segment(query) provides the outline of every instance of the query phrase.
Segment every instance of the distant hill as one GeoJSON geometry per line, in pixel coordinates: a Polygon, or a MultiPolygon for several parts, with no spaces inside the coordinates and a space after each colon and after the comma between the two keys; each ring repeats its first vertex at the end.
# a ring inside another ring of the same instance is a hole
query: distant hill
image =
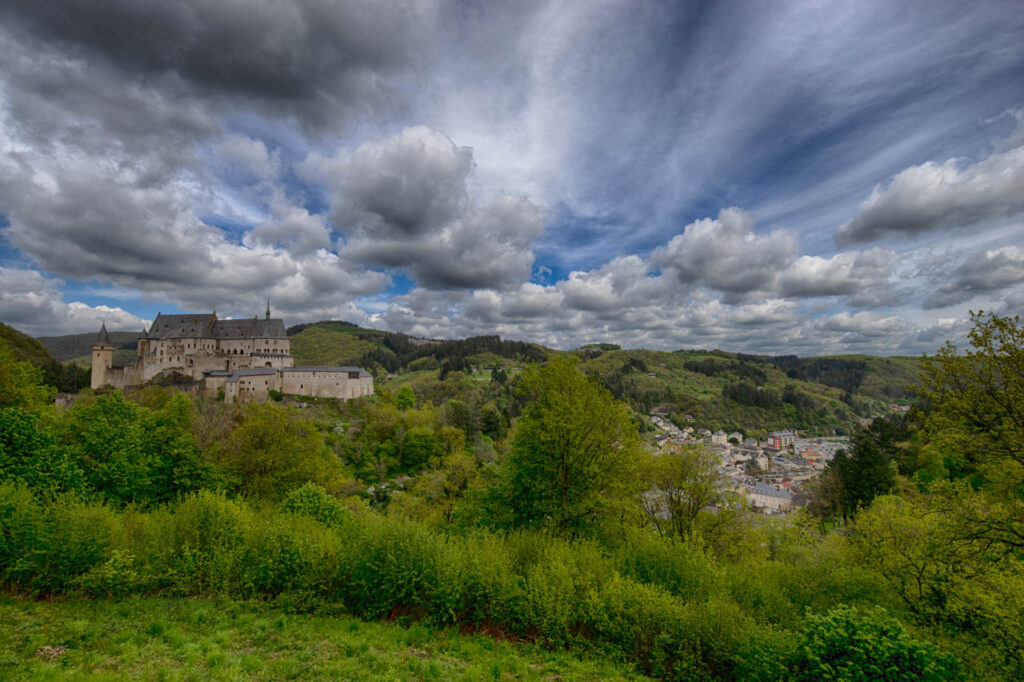
{"type": "Polygon", "coordinates": [[[5,324],[0,323],[0,342],[12,351],[14,358],[18,361],[28,361],[38,366],[42,366],[54,361],[54,357],[48,349],[38,340],[5,324]]]}
{"type": "Polygon", "coordinates": [[[15,358],[20,361],[28,361],[42,369],[44,382],[55,387],[61,392],[73,393],[89,385],[89,370],[58,361],[40,341],[0,322],[0,343],[11,349],[15,358]]]}
{"type": "MultiPolygon", "coordinates": [[[[91,356],[92,347],[97,337],[96,331],[88,333],[58,336],[39,337],[38,341],[57,359],[63,362],[72,362],[83,365],[89,365],[91,356]]],[[[135,362],[137,340],[141,336],[141,332],[119,331],[112,331],[108,333],[115,350],[113,356],[113,362],[115,366],[121,366],[135,362]]]]}
{"type": "Polygon", "coordinates": [[[713,430],[766,430],[793,428],[822,434],[847,432],[859,419],[885,413],[891,400],[908,397],[908,385],[916,382],[921,359],[860,356],[801,358],[794,356],[761,356],[702,350],[683,351],[617,350],[591,346],[571,352],[581,358],[581,370],[598,377],[617,398],[628,402],[640,413],[657,410],[669,414],[675,421],[713,430]]]}
{"type": "Polygon", "coordinates": [[[446,364],[451,369],[461,369],[470,364],[503,364],[502,360],[513,362],[543,361],[547,356],[548,350],[536,344],[505,340],[496,335],[475,337],[457,340],[436,340],[415,338],[403,334],[363,328],[345,321],[324,321],[305,325],[298,325],[288,329],[296,365],[355,365],[372,369],[378,366],[389,372],[396,372],[407,367],[438,368],[446,364]]]}
{"type": "MultiPolygon", "coordinates": [[[[767,430],[790,427],[818,433],[845,432],[862,418],[883,413],[891,401],[909,397],[908,386],[917,382],[921,358],[856,355],[809,358],[754,355],[713,350],[683,350],[679,351],[623,350],[615,344],[591,344],[569,352],[580,357],[580,369],[600,379],[617,398],[628,402],[642,415],[658,409],[684,424],[690,416],[694,425],[715,430],[767,430]]],[[[521,366],[559,352],[536,344],[504,340],[495,335],[455,340],[420,339],[397,333],[363,328],[345,321],[323,321],[290,327],[288,332],[296,365],[353,365],[394,374],[420,370],[437,370],[441,379],[450,371],[476,368],[521,366]]],[[[55,357],[88,366],[95,333],[39,339],[55,357]]],[[[115,365],[130,364],[134,359],[138,332],[111,332],[115,365]]]]}

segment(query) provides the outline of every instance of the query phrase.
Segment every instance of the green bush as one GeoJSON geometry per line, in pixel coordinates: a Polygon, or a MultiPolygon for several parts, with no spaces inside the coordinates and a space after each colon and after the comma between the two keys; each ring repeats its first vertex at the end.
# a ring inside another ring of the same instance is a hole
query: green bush
{"type": "Polygon", "coordinates": [[[41,502],[25,495],[24,489],[0,490],[12,496],[0,506],[0,518],[3,522],[1,551],[5,554],[3,579],[16,588],[40,595],[66,591],[76,586],[77,578],[108,559],[114,541],[120,530],[120,520],[115,512],[104,505],[84,502],[71,495],[60,496],[51,502],[41,502]]]}
{"type": "Polygon", "coordinates": [[[309,482],[287,494],[281,506],[281,511],[310,517],[329,527],[334,527],[340,524],[347,516],[349,512],[341,502],[328,494],[324,488],[312,482],[309,482]]]}
{"type": "Polygon", "coordinates": [[[830,610],[826,615],[807,615],[803,633],[803,642],[797,650],[789,664],[789,678],[795,680],[881,680],[892,681],[945,680],[961,679],[958,663],[951,655],[941,653],[931,644],[912,639],[900,622],[889,616],[880,606],[865,612],[843,605],[830,610]]]}
{"type": "Polygon", "coordinates": [[[275,596],[292,591],[325,593],[330,590],[341,539],[337,534],[315,519],[287,513],[278,514],[255,528],[247,539],[241,557],[240,588],[243,596],[275,596]]]}
{"type": "Polygon", "coordinates": [[[228,593],[232,587],[238,585],[242,554],[247,535],[254,522],[253,513],[245,503],[227,498],[224,494],[204,491],[184,497],[170,508],[162,523],[156,524],[149,539],[156,542],[152,547],[151,562],[155,568],[164,567],[170,581],[181,594],[203,595],[228,593]]]}

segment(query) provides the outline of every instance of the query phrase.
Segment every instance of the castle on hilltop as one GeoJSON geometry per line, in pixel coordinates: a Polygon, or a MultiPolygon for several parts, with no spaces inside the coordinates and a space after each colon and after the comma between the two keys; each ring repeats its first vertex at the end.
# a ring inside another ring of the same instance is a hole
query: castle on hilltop
{"type": "Polygon", "coordinates": [[[144,330],[137,343],[137,354],[133,366],[113,367],[113,347],[104,323],[92,348],[91,385],[93,389],[108,386],[122,388],[144,384],[158,375],[175,375],[199,382],[200,393],[216,396],[222,390],[225,400],[265,401],[272,390],[287,394],[347,399],[374,394],[372,375],[357,367],[295,367],[290,350],[290,345],[282,319],[271,319],[269,302],[264,319],[238,320],[219,320],[215,312],[207,314],[158,315],[149,329],[144,330]]]}

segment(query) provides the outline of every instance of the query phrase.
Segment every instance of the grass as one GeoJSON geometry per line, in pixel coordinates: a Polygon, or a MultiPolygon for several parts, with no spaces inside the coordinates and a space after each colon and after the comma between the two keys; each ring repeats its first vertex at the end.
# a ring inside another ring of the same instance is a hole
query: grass
{"type": "Polygon", "coordinates": [[[320,616],[293,614],[269,603],[194,599],[75,600],[43,602],[15,597],[2,597],[0,607],[0,679],[7,680],[253,680],[278,679],[417,680],[598,680],[641,679],[624,667],[599,658],[580,659],[564,652],[547,650],[532,645],[495,640],[484,635],[380,623],[369,623],[347,616],[320,616]]]}

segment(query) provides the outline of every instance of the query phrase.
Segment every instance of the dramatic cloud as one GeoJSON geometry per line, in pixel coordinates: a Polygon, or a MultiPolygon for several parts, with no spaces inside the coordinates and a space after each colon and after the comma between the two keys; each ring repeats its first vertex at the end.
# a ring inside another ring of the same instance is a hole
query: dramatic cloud
{"type": "Polygon", "coordinates": [[[839,253],[829,259],[813,256],[800,256],[780,277],[782,295],[797,297],[812,297],[838,295],[854,295],[885,283],[888,279],[897,260],[896,254],[890,250],[874,248],[867,251],[839,253]]]}
{"type": "Polygon", "coordinates": [[[98,306],[93,307],[81,302],[65,302],[59,289],[63,282],[42,276],[38,271],[0,267],[0,320],[26,333],[38,336],[52,334],[78,333],[96,331],[103,322],[113,329],[140,329],[148,322],[118,307],[98,306]]]}
{"type": "Polygon", "coordinates": [[[392,138],[363,144],[351,156],[330,158],[311,156],[302,167],[305,176],[331,185],[331,223],[347,240],[340,253],[356,261],[372,265],[408,269],[421,285],[437,288],[509,288],[528,280],[535,255],[530,247],[543,231],[547,214],[524,197],[503,196],[482,206],[468,197],[467,180],[474,166],[472,150],[458,146],[443,133],[420,126],[406,129],[392,138]]]}
{"type": "Polygon", "coordinates": [[[428,3],[355,0],[344,2],[252,0],[241,6],[230,0],[185,0],[169,3],[158,0],[109,0],[88,3],[58,0],[51,2],[6,4],[2,15],[18,27],[45,42],[67,45],[70,51],[88,54],[140,75],[173,76],[210,92],[237,94],[273,100],[313,100],[324,98],[343,106],[347,100],[363,103],[376,96],[375,72],[391,70],[408,62],[415,35],[429,24],[432,12],[428,3]]]}
{"type": "Polygon", "coordinates": [[[855,217],[840,227],[835,240],[841,245],[872,241],[892,236],[905,237],[943,228],[971,226],[1003,218],[1024,211],[1024,146],[995,154],[962,170],[955,158],[940,164],[929,162],[900,171],[886,189],[876,186],[855,217]]]}
{"type": "Polygon", "coordinates": [[[759,352],[921,352],[962,331],[967,304],[1007,313],[1024,312],[1024,283],[1019,246],[1024,148],[1024,17],[1013,0],[977,0],[967,14],[956,0],[898,4],[876,0],[825,7],[813,0],[783,3],[512,2],[467,3],[450,0],[181,0],[0,2],[0,264],[45,293],[37,306],[24,286],[6,314],[72,328],[95,313],[76,291],[107,292],[132,315],[151,316],[153,307],[251,316],[267,303],[291,322],[337,317],[425,336],[496,334],[564,347],[594,341],[663,348],[703,346],[759,352]],[[940,323],[923,309],[944,308],[940,323]]]}
{"type": "Polygon", "coordinates": [[[925,300],[923,305],[926,309],[943,308],[967,301],[981,294],[1000,291],[1009,287],[1024,284],[1024,246],[1007,246],[1001,248],[982,251],[969,256],[955,271],[955,279],[940,286],[936,292],[925,300]]]}
{"type": "Polygon", "coordinates": [[[788,265],[798,251],[796,241],[790,233],[780,230],[765,234],[755,234],[753,230],[754,220],[752,216],[736,208],[722,209],[716,220],[702,219],[687,225],[683,233],[672,238],[665,247],[660,247],[652,254],[651,261],[656,266],[673,273],[681,283],[689,285],[705,285],[724,292],[730,300],[739,300],[750,294],[771,289],[780,270],[788,265]]]}

